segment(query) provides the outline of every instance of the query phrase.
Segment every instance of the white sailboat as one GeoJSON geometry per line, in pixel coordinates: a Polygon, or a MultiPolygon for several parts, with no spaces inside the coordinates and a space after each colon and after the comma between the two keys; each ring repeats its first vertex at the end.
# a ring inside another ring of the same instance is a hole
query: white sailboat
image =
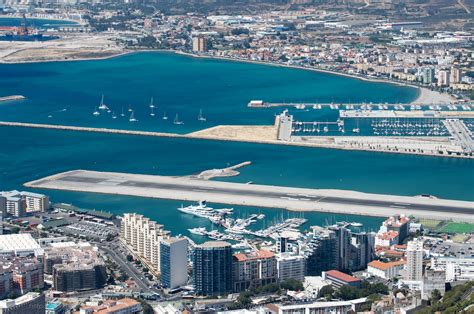
{"type": "Polygon", "coordinates": [[[168,120],[168,118],[166,114],[166,112],[164,112],[162,119],[164,120],[168,120]]]}
{"type": "Polygon", "coordinates": [[[99,107],[97,107],[101,110],[106,110],[109,108],[105,105],[104,100],[104,95],[102,95],[101,101],[99,107]]]}
{"type": "Polygon", "coordinates": [[[198,117],[198,121],[205,122],[206,120],[206,119],[202,114],[202,109],[200,109],[198,117]]]}
{"type": "Polygon", "coordinates": [[[173,122],[173,124],[177,125],[181,125],[185,123],[184,122],[179,120],[178,115],[177,113],[173,122]]]}
{"type": "Polygon", "coordinates": [[[120,115],[123,117],[125,116],[124,109],[123,105],[122,108],[122,110],[120,115]]]}
{"type": "Polygon", "coordinates": [[[100,113],[97,109],[96,107],[93,113],[94,116],[96,116],[100,115],[100,113]]]}
{"type": "Polygon", "coordinates": [[[132,110],[129,120],[129,122],[135,122],[139,121],[134,117],[134,111],[132,110]]]}
{"type": "Polygon", "coordinates": [[[114,111],[112,114],[112,119],[116,119],[117,117],[114,111]]]}
{"type": "Polygon", "coordinates": [[[152,117],[155,116],[154,109],[154,107],[151,107],[150,117],[151,115],[152,117]]]}
{"type": "Polygon", "coordinates": [[[153,101],[153,97],[151,97],[151,99],[149,107],[151,108],[155,108],[154,102],[153,101]]]}

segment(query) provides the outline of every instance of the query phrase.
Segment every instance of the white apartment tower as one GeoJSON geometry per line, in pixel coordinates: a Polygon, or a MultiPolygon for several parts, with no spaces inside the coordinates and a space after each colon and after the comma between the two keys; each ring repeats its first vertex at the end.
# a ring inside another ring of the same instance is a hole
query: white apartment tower
{"type": "Polygon", "coordinates": [[[134,213],[127,213],[123,215],[121,223],[121,238],[132,250],[132,251],[146,262],[153,272],[158,273],[160,270],[160,241],[169,238],[169,231],[164,230],[163,226],[141,215],[134,213]]]}
{"type": "Polygon", "coordinates": [[[408,241],[406,253],[407,257],[406,280],[411,281],[419,281],[423,280],[423,241],[408,241]]]}

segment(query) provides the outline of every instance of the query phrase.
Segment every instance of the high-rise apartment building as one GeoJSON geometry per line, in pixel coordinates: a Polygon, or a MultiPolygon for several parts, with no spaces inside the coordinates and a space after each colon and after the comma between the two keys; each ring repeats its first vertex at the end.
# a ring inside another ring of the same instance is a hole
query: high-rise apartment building
{"type": "Polygon", "coordinates": [[[186,285],[188,277],[187,275],[188,257],[188,240],[185,238],[172,238],[163,239],[160,244],[160,265],[161,281],[164,287],[171,289],[186,285]]]}
{"type": "Polygon", "coordinates": [[[258,250],[248,253],[238,253],[233,256],[233,283],[235,292],[240,292],[252,288],[260,287],[268,284],[277,282],[278,278],[277,260],[273,252],[262,250],[258,250]]]}
{"type": "Polygon", "coordinates": [[[306,263],[306,275],[311,276],[320,276],[323,271],[334,269],[337,267],[337,261],[338,257],[337,248],[337,242],[336,235],[334,231],[317,227],[313,227],[313,232],[311,235],[311,240],[309,241],[307,251],[305,252],[307,260],[306,263]]]}
{"type": "Polygon", "coordinates": [[[206,52],[207,50],[207,39],[204,37],[202,36],[192,37],[192,47],[194,52],[206,52]]]}
{"type": "Polygon", "coordinates": [[[406,280],[411,281],[421,281],[423,278],[423,242],[415,240],[416,241],[409,241],[407,245],[406,254],[407,259],[406,270],[406,280]]]}
{"type": "Polygon", "coordinates": [[[300,255],[293,255],[287,252],[285,253],[281,253],[277,255],[277,262],[278,278],[280,281],[284,281],[290,279],[296,280],[302,282],[304,281],[305,274],[305,270],[306,262],[304,256],[300,255]]]}
{"type": "Polygon", "coordinates": [[[195,247],[192,254],[193,270],[193,284],[196,293],[202,295],[220,295],[228,293],[232,291],[232,262],[233,258],[232,253],[232,248],[230,243],[221,241],[209,241],[195,247]]]}
{"type": "Polygon", "coordinates": [[[132,251],[145,261],[150,268],[152,272],[157,273],[160,271],[160,241],[170,237],[169,232],[163,229],[163,226],[141,215],[134,213],[127,213],[123,215],[121,223],[121,231],[120,235],[122,240],[130,247],[132,251]]]}

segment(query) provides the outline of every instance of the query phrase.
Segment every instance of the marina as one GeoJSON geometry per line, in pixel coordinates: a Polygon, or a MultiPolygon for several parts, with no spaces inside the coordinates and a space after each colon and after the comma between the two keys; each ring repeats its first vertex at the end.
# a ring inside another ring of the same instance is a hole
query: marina
{"type": "Polygon", "coordinates": [[[328,108],[333,110],[350,111],[348,110],[366,111],[370,114],[375,111],[390,111],[397,110],[401,111],[430,110],[470,111],[474,108],[472,103],[456,104],[449,103],[436,105],[428,104],[419,104],[397,103],[390,103],[386,102],[382,103],[364,103],[366,102],[354,103],[347,102],[341,103],[317,103],[271,102],[266,102],[262,100],[251,100],[246,106],[250,108],[273,108],[278,107],[293,108],[301,110],[308,109],[321,110],[319,109],[328,108]]]}

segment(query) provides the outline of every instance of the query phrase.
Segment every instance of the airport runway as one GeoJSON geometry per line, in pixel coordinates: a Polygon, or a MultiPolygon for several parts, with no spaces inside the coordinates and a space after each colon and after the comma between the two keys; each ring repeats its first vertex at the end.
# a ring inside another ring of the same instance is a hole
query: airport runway
{"type": "Polygon", "coordinates": [[[115,194],[194,201],[204,200],[217,203],[265,207],[284,208],[291,210],[308,210],[361,215],[386,216],[397,213],[412,214],[416,216],[445,219],[450,218],[462,221],[474,221],[474,202],[447,200],[425,197],[414,197],[372,194],[351,191],[337,190],[308,189],[288,187],[259,185],[202,180],[185,177],[174,177],[98,172],[78,170],[52,176],[25,184],[29,187],[115,194]]]}

